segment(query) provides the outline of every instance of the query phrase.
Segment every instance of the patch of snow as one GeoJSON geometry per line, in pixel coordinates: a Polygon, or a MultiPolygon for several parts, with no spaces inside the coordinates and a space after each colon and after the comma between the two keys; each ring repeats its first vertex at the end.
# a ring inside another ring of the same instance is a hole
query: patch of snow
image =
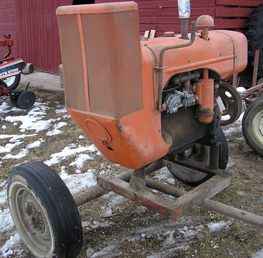
{"type": "Polygon", "coordinates": [[[47,136],[52,136],[60,134],[64,133],[62,132],[64,131],[60,130],[61,128],[67,125],[67,123],[65,122],[59,122],[59,123],[54,125],[53,129],[51,131],[47,132],[47,136]]]}
{"type": "Polygon", "coordinates": [[[77,138],[81,139],[85,139],[86,138],[82,135],[81,135],[77,138]]]}
{"type": "Polygon", "coordinates": [[[56,109],[55,113],[56,111],[56,114],[62,114],[67,113],[67,111],[65,107],[61,107],[57,109],[56,109]]]}
{"type": "Polygon", "coordinates": [[[72,194],[73,194],[77,193],[81,191],[85,188],[87,187],[91,187],[97,185],[97,181],[96,176],[93,170],[89,170],[87,173],[79,174],[74,174],[70,175],[68,174],[64,171],[60,173],[60,176],[67,186],[72,194]]]}
{"type": "Polygon", "coordinates": [[[75,161],[70,164],[70,166],[75,166],[79,169],[81,169],[85,163],[86,161],[94,159],[88,154],[85,154],[83,153],[78,156],[77,157],[75,161]]]}
{"type": "Polygon", "coordinates": [[[21,109],[15,108],[17,107],[11,106],[7,103],[9,102],[3,102],[0,106],[0,113],[7,114],[11,112],[22,112],[21,109]]]}
{"type": "Polygon", "coordinates": [[[96,146],[93,144],[91,145],[89,145],[87,149],[87,151],[95,153],[99,155],[100,153],[96,146]]]}
{"type": "Polygon", "coordinates": [[[9,142],[12,143],[16,142],[18,140],[23,139],[29,137],[33,137],[37,135],[38,134],[33,134],[25,135],[27,134],[23,134],[19,135],[0,135],[0,140],[10,139],[9,142]]]}
{"type": "Polygon", "coordinates": [[[103,196],[103,200],[104,198],[107,202],[107,205],[111,207],[112,208],[113,208],[126,202],[127,200],[127,199],[120,195],[113,193],[115,192],[111,192],[103,196]]]}
{"type": "Polygon", "coordinates": [[[4,124],[1,128],[4,130],[7,129],[7,128],[4,124]]]}
{"type": "Polygon", "coordinates": [[[111,245],[104,248],[98,252],[95,253],[90,256],[90,258],[100,258],[107,257],[109,258],[118,257],[122,255],[122,253],[120,249],[119,250],[120,246],[118,244],[116,245],[111,245]]]}
{"type": "Polygon", "coordinates": [[[1,211],[0,212],[0,231],[1,233],[6,232],[10,230],[14,227],[14,224],[12,218],[10,214],[9,209],[5,209],[1,211]]]}
{"type": "Polygon", "coordinates": [[[39,148],[44,141],[41,137],[40,139],[32,143],[27,145],[26,148],[26,149],[30,149],[39,148]]]}
{"type": "Polygon", "coordinates": [[[263,249],[262,249],[258,251],[252,258],[263,258],[263,249]]]}
{"type": "Polygon", "coordinates": [[[246,88],[242,87],[237,87],[237,91],[240,93],[243,93],[247,91],[246,88]]]}
{"type": "Polygon", "coordinates": [[[50,166],[55,165],[61,162],[69,157],[74,156],[77,154],[82,153],[89,150],[89,147],[85,147],[81,146],[76,147],[73,143],[72,145],[66,146],[61,152],[52,154],[50,159],[44,162],[46,165],[50,166]]]}
{"type": "Polygon", "coordinates": [[[222,221],[218,221],[220,222],[212,222],[207,225],[209,229],[210,233],[214,233],[222,231],[224,228],[228,228],[230,225],[230,223],[228,222],[222,221]]]}
{"type": "Polygon", "coordinates": [[[4,103],[1,103],[0,108],[0,112],[2,113],[8,108],[9,108],[8,104],[6,102],[2,102],[4,103]]]}
{"type": "Polygon", "coordinates": [[[231,136],[234,134],[239,133],[241,133],[242,129],[242,118],[243,120],[244,113],[242,113],[238,120],[234,123],[227,127],[226,127],[223,129],[226,136],[230,137],[231,136]]]}
{"type": "Polygon", "coordinates": [[[8,154],[6,155],[1,159],[5,160],[12,159],[16,160],[21,159],[27,156],[29,152],[27,149],[24,149],[20,150],[20,152],[16,154],[8,154]]]}
{"type": "Polygon", "coordinates": [[[14,116],[6,116],[5,121],[12,123],[20,123],[20,124],[19,128],[21,132],[24,132],[28,130],[32,130],[38,132],[45,130],[46,130],[50,127],[53,120],[53,119],[46,120],[45,118],[47,114],[46,112],[48,108],[47,106],[41,103],[37,102],[36,101],[34,108],[29,111],[26,115],[14,116]]]}
{"type": "Polygon", "coordinates": [[[20,238],[17,232],[15,235],[11,236],[2,247],[0,250],[1,257],[9,257],[14,254],[14,247],[18,244],[20,243],[20,238]]]}
{"type": "Polygon", "coordinates": [[[15,143],[9,143],[2,147],[1,145],[0,148],[0,154],[6,153],[10,153],[14,148],[22,144],[22,142],[19,142],[19,141],[15,143]]]}
{"type": "Polygon", "coordinates": [[[5,188],[3,191],[0,191],[0,207],[5,204],[6,204],[7,198],[7,193],[5,188]]]}

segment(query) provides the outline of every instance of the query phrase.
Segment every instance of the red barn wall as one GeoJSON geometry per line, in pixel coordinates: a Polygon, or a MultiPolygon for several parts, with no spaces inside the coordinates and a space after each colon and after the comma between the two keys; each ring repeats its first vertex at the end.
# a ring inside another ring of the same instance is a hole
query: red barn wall
{"type": "MultiPolygon", "coordinates": [[[[71,4],[72,0],[4,0],[0,0],[0,25],[1,33],[5,32],[16,35],[17,43],[17,55],[32,63],[38,68],[45,71],[56,72],[60,59],[58,32],[55,11],[57,6],[71,4]]],[[[256,6],[263,3],[263,0],[192,0],[192,20],[203,14],[209,14],[215,17],[216,27],[219,28],[236,29],[240,30],[246,26],[246,18],[256,6]]],[[[140,32],[142,33],[146,30],[155,28],[160,35],[165,31],[174,31],[179,32],[179,23],[177,7],[177,0],[136,0],[139,6],[140,20],[140,32]]],[[[96,3],[118,1],[120,0],[96,0],[96,3]]]]}
{"type": "Polygon", "coordinates": [[[39,69],[51,72],[56,72],[60,63],[60,56],[58,32],[56,16],[56,8],[61,5],[71,4],[70,0],[20,0],[16,1],[17,13],[17,49],[18,55],[24,59],[27,62],[33,63],[39,69]]]}
{"type": "MultiPolygon", "coordinates": [[[[7,34],[11,34],[14,39],[15,39],[16,33],[16,8],[15,1],[17,0],[7,0],[9,1],[0,0],[0,36],[7,34]]],[[[14,50],[15,52],[15,47],[14,50]]]]}

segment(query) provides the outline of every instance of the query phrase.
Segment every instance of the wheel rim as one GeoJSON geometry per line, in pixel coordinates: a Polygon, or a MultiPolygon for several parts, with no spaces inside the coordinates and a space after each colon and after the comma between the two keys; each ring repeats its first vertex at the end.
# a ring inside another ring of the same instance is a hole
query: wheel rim
{"type": "Polygon", "coordinates": [[[37,257],[51,257],[54,253],[54,236],[51,224],[48,218],[47,212],[43,206],[40,201],[30,189],[27,184],[19,180],[11,183],[9,190],[9,204],[12,217],[16,226],[18,232],[22,239],[33,254],[37,257]]]}
{"type": "Polygon", "coordinates": [[[234,122],[238,119],[241,114],[242,108],[242,101],[240,96],[236,89],[234,88],[230,85],[223,84],[219,87],[218,92],[218,96],[216,97],[220,98],[224,106],[224,111],[221,112],[221,125],[226,125],[230,124],[234,122]]]}
{"type": "Polygon", "coordinates": [[[225,109],[222,113],[221,115],[221,119],[224,121],[229,121],[232,117],[235,112],[236,107],[235,106],[235,100],[230,91],[225,91],[221,97],[223,104],[224,102],[225,109]]]}
{"type": "Polygon", "coordinates": [[[14,83],[16,79],[16,77],[14,76],[7,78],[3,80],[7,87],[11,87],[14,83]]]}
{"type": "Polygon", "coordinates": [[[261,145],[263,145],[263,109],[261,112],[257,113],[255,117],[253,118],[252,123],[252,131],[256,141],[261,145]]]}

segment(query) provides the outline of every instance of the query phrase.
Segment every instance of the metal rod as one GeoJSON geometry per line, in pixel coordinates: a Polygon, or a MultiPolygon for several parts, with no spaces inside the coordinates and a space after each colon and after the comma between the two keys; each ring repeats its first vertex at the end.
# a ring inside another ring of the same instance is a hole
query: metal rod
{"type": "Polygon", "coordinates": [[[205,207],[210,210],[215,211],[233,218],[241,220],[254,225],[263,226],[263,217],[240,209],[229,206],[219,202],[208,199],[204,201],[204,207],[205,207]]]}
{"type": "Polygon", "coordinates": [[[254,65],[253,72],[252,87],[255,86],[256,86],[257,82],[258,74],[259,63],[260,53],[260,49],[256,49],[255,51],[254,58],[254,65]]]}
{"type": "Polygon", "coordinates": [[[188,34],[189,30],[189,20],[191,19],[187,18],[180,18],[181,35],[181,38],[187,40],[189,40],[188,34]]]}
{"type": "Polygon", "coordinates": [[[246,90],[244,94],[242,94],[242,97],[243,99],[248,97],[252,94],[253,94],[258,91],[263,90],[263,83],[261,83],[257,85],[250,88],[246,90]]]}

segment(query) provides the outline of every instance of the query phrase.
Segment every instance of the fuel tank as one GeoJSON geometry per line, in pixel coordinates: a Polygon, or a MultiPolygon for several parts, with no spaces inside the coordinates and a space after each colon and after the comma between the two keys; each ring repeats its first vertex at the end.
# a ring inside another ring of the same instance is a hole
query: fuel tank
{"type": "MultiPolygon", "coordinates": [[[[230,79],[235,73],[239,73],[245,69],[247,65],[247,39],[242,33],[233,31],[223,30],[213,30],[209,32],[209,40],[204,39],[198,34],[196,34],[196,38],[193,44],[187,47],[176,49],[172,49],[166,52],[164,56],[164,77],[163,86],[165,86],[165,82],[176,74],[201,69],[208,69],[217,73],[221,79],[230,79]]],[[[160,53],[164,48],[175,46],[179,46],[186,43],[188,41],[181,38],[180,34],[174,37],[160,37],[142,42],[143,53],[150,48],[158,60],[160,53]]]]}
{"type": "MultiPolygon", "coordinates": [[[[90,5],[58,7],[57,11],[64,76],[65,94],[67,108],[72,120],[81,127],[88,137],[109,160],[132,169],[138,169],[165,156],[170,151],[171,143],[165,141],[162,135],[161,113],[158,109],[157,105],[159,94],[158,85],[156,79],[156,70],[158,62],[158,56],[163,47],[182,44],[186,42],[178,37],[170,38],[157,38],[153,40],[139,42],[139,23],[138,8],[136,2],[124,2],[122,3],[109,3],[90,5]]],[[[162,87],[165,87],[167,81],[175,74],[193,70],[207,68],[213,70],[223,78],[228,78],[235,72],[241,71],[246,65],[246,41],[244,36],[238,32],[218,31],[212,31],[208,42],[198,37],[192,46],[167,52],[164,57],[163,78],[162,87]]]]}

